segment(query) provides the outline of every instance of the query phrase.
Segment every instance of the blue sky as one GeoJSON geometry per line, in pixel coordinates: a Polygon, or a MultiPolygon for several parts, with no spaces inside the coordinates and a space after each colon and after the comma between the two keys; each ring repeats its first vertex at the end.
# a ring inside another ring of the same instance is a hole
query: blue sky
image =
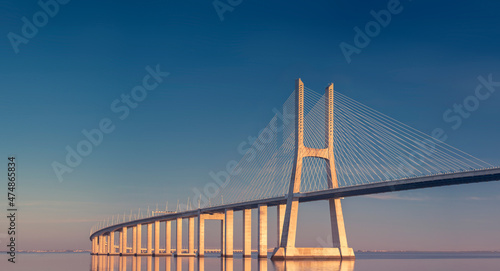
{"type": "MultiPolygon", "coordinates": [[[[222,171],[229,160],[242,158],[237,151],[238,144],[264,127],[273,115],[272,109],[281,106],[293,89],[295,79],[301,77],[309,88],[320,91],[330,82],[334,82],[336,90],[426,133],[441,127],[448,136],[447,143],[495,165],[500,165],[499,140],[500,93],[494,92],[455,130],[443,118],[444,112],[474,94],[479,75],[500,82],[500,22],[498,1],[400,1],[400,13],[391,15],[391,22],[348,62],[338,45],[343,42],[354,45],[355,27],[362,29],[375,18],[369,12],[387,9],[389,1],[295,1],[284,3],[243,1],[220,19],[211,1],[72,1],[60,8],[27,44],[19,44],[17,54],[8,38],[9,33],[22,34],[23,16],[31,20],[42,8],[34,1],[1,1],[0,56],[0,128],[0,148],[2,157],[13,154],[19,159],[20,249],[60,249],[89,248],[88,229],[97,220],[135,208],[187,199],[193,187],[201,187],[210,181],[209,171],[222,171]],[[97,128],[102,118],[111,118],[115,128],[72,173],[64,174],[64,182],[59,182],[51,166],[54,161],[64,162],[67,145],[74,147],[84,138],[81,131],[97,128]],[[158,65],[170,75],[121,121],[110,109],[111,103],[140,83],[147,72],[144,67],[158,65]]],[[[499,249],[500,183],[486,183],[346,199],[344,205],[349,242],[356,249],[429,249],[444,250],[499,249]]],[[[297,240],[311,246],[329,233],[325,202],[303,206],[304,218],[299,226],[314,229],[297,240]],[[322,223],[307,223],[317,218],[322,223]]],[[[5,193],[1,193],[0,200],[6,202],[5,193]]],[[[5,177],[5,165],[0,172],[5,177]]]]}

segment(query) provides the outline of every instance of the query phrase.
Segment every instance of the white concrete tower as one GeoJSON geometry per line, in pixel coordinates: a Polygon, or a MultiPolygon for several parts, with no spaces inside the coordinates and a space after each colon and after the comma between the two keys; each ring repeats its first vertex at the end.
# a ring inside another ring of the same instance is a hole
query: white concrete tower
{"type": "Polygon", "coordinates": [[[301,79],[297,79],[295,90],[295,112],[296,116],[295,121],[295,153],[294,162],[283,223],[280,245],[273,253],[273,258],[277,259],[300,258],[354,258],[354,251],[348,247],[341,207],[340,199],[329,199],[332,236],[334,245],[332,248],[297,248],[295,244],[297,224],[299,199],[293,196],[300,192],[303,158],[308,157],[314,157],[324,159],[327,161],[328,188],[338,188],[337,176],[335,167],[333,133],[334,135],[334,96],[333,83],[328,86],[325,90],[325,138],[326,148],[321,149],[308,147],[304,145],[304,85],[301,79]]]}

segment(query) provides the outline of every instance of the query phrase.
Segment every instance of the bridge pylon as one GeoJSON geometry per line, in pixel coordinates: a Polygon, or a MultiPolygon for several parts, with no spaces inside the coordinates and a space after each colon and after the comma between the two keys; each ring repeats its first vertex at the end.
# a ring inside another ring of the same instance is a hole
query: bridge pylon
{"type": "Polygon", "coordinates": [[[338,198],[329,199],[331,227],[333,247],[319,247],[307,248],[295,246],[299,201],[295,194],[300,193],[303,158],[308,157],[316,157],[326,160],[327,180],[329,188],[337,188],[338,184],[335,166],[334,149],[334,90],[332,82],[325,90],[325,142],[326,148],[321,149],[317,148],[311,148],[304,145],[304,85],[300,78],[296,80],[295,91],[295,147],[294,164],[293,166],[282,229],[281,240],[280,246],[273,251],[272,259],[313,258],[341,258],[343,259],[355,257],[353,249],[348,246],[341,204],[341,200],[338,198]]]}

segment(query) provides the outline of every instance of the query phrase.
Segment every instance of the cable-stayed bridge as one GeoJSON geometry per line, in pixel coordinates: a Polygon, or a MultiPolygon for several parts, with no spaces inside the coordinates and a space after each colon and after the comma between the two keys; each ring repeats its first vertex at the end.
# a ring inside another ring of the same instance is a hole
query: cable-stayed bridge
{"type": "Polygon", "coordinates": [[[268,257],[267,228],[267,208],[276,206],[278,217],[278,243],[271,254],[273,259],[304,258],[354,258],[354,251],[348,246],[340,198],[377,193],[500,180],[500,169],[416,130],[394,119],[368,107],[334,90],[331,83],[323,95],[305,87],[301,80],[297,79],[294,91],[264,129],[224,182],[210,192],[199,198],[196,207],[189,206],[184,210],[147,213],[146,217],[138,216],[119,219],[100,224],[91,229],[92,254],[122,255],[187,256],[204,256],[207,251],[205,247],[205,220],[221,220],[221,256],[233,257],[234,211],[243,211],[243,257],[251,256],[251,209],[258,209],[258,248],[257,253],[259,257],[268,257]],[[333,247],[295,247],[299,202],[329,200],[333,247]],[[182,219],[188,219],[188,249],[182,249],[182,219]],[[176,245],[172,247],[172,221],[175,221],[176,245]],[[147,232],[146,247],[142,247],[142,232],[144,226],[147,232]],[[160,238],[165,239],[165,246],[160,249],[160,238]],[[132,231],[132,240],[128,240],[128,230],[132,231]],[[166,225],[162,234],[160,223],[166,225]],[[195,221],[198,225],[195,235],[195,221]]]}

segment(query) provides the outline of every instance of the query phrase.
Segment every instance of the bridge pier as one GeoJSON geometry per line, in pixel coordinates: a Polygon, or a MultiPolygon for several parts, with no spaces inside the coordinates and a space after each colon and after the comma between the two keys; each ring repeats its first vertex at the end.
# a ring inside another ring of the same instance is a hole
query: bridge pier
{"type": "Polygon", "coordinates": [[[258,257],[265,258],[263,257],[267,258],[267,205],[259,205],[258,208],[258,257]]]}
{"type": "Polygon", "coordinates": [[[123,240],[122,243],[123,247],[121,249],[121,255],[123,255],[127,253],[127,244],[128,230],[127,232],[128,228],[127,227],[123,227],[122,230],[123,235],[122,236],[123,240]]]}
{"type": "Polygon", "coordinates": [[[200,214],[198,216],[198,240],[197,244],[198,250],[198,254],[197,252],[198,257],[204,257],[205,243],[205,220],[204,215],[200,214]]]}
{"type": "MultiPolygon", "coordinates": [[[[112,233],[110,232],[107,239],[107,255],[112,255],[113,248],[114,248],[113,244],[111,240],[112,240],[112,233]]],[[[113,240],[114,242],[114,237],[113,240]]]]}
{"type": "Polygon", "coordinates": [[[171,221],[169,220],[167,221],[165,221],[165,235],[166,233],[165,240],[165,254],[167,255],[171,255],[171,241],[172,243],[171,236],[171,221]]]}
{"type": "Polygon", "coordinates": [[[132,231],[132,254],[135,255],[137,254],[137,226],[133,226],[132,231]]]}
{"type": "Polygon", "coordinates": [[[243,257],[251,257],[251,209],[244,209],[243,212],[243,257]]]}
{"type": "Polygon", "coordinates": [[[225,235],[224,237],[225,231],[225,214],[223,213],[215,213],[211,214],[198,214],[198,239],[197,246],[198,250],[197,253],[198,257],[204,257],[205,255],[205,220],[220,220],[221,222],[221,256],[223,256],[225,251],[225,235]]]}
{"type": "Polygon", "coordinates": [[[99,236],[98,243],[98,253],[99,255],[103,255],[104,253],[103,246],[104,242],[103,240],[103,236],[99,236]]]}
{"type": "Polygon", "coordinates": [[[108,254],[111,255],[115,254],[114,245],[115,241],[114,238],[115,233],[116,232],[112,231],[109,236],[110,236],[110,239],[108,245],[108,254]]]}
{"type": "Polygon", "coordinates": [[[118,249],[118,254],[121,256],[125,254],[125,249],[127,246],[126,239],[127,231],[122,228],[122,231],[121,229],[119,237],[120,239],[120,247],[118,249]]]}
{"type": "Polygon", "coordinates": [[[182,255],[182,218],[177,218],[176,221],[176,251],[174,255],[175,256],[180,256],[181,253],[182,255]]]}
{"type": "Polygon", "coordinates": [[[136,234],[137,232],[136,238],[137,240],[136,255],[138,255],[142,254],[142,224],[137,224],[137,229],[136,234]]]}
{"type": "Polygon", "coordinates": [[[104,254],[104,237],[105,236],[101,235],[99,237],[99,254],[102,254],[100,255],[104,254]]]}
{"type": "Polygon", "coordinates": [[[98,239],[99,239],[97,235],[94,239],[94,253],[96,256],[99,252],[99,248],[98,239]]]}
{"type": "Polygon", "coordinates": [[[224,219],[221,220],[221,253],[220,252],[222,258],[223,257],[225,256],[225,247],[226,243],[225,239],[225,216],[224,214],[220,214],[224,217],[224,219]]]}
{"type": "Polygon", "coordinates": [[[98,236],[96,238],[96,254],[102,254],[102,252],[100,250],[101,242],[101,238],[102,237],[98,236]]]}
{"type": "Polygon", "coordinates": [[[99,236],[96,236],[96,255],[99,255],[100,249],[99,236]]]}
{"type": "Polygon", "coordinates": [[[108,255],[109,255],[110,238],[110,237],[109,233],[108,235],[105,236],[105,254],[108,255]]]}
{"type": "Polygon", "coordinates": [[[119,247],[118,251],[119,255],[122,255],[124,253],[123,250],[123,230],[119,232],[119,247]]]}
{"type": "Polygon", "coordinates": [[[189,217],[188,220],[188,254],[191,256],[195,256],[194,247],[194,223],[195,218],[193,217],[189,217]]]}
{"type": "Polygon", "coordinates": [[[91,241],[91,255],[94,255],[96,253],[95,250],[95,238],[92,238],[91,241]]]}
{"type": "Polygon", "coordinates": [[[194,252],[194,217],[189,217],[188,220],[188,251],[187,253],[183,253],[182,242],[182,218],[177,218],[176,223],[176,251],[174,255],[176,257],[197,256],[194,252]]]}
{"type": "Polygon", "coordinates": [[[158,255],[160,254],[159,249],[160,251],[160,221],[155,221],[154,226],[154,232],[155,230],[154,237],[155,241],[154,242],[154,255],[158,255]]]}
{"type": "Polygon", "coordinates": [[[98,254],[102,255],[104,254],[104,250],[103,248],[104,244],[103,237],[102,234],[100,237],[99,235],[98,244],[98,254]]]}
{"type": "Polygon", "coordinates": [[[154,224],[148,223],[146,227],[147,231],[147,237],[148,235],[146,242],[146,256],[151,256],[153,252],[152,253],[153,247],[153,225],[154,224]]]}
{"type": "Polygon", "coordinates": [[[224,256],[227,257],[233,257],[233,233],[234,235],[233,228],[234,224],[233,219],[234,215],[233,210],[229,209],[225,210],[225,247],[224,256]]]}

